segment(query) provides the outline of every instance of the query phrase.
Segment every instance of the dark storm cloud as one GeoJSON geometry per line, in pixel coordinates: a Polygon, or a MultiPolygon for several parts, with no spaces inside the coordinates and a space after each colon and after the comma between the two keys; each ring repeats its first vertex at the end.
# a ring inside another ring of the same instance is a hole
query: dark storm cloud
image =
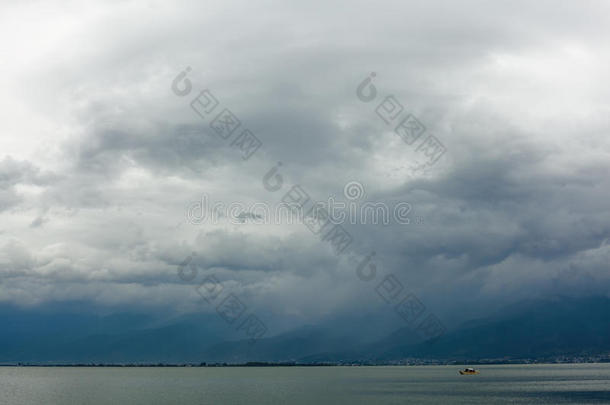
{"type": "MultiPolygon", "coordinates": [[[[293,184],[301,184],[315,200],[343,199],[344,184],[358,180],[366,190],[366,201],[412,204],[412,224],[346,225],[361,253],[376,250],[379,269],[397,274],[432,307],[447,315],[455,311],[456,302],[498,303],[545,292],[608,293],[608,277],[604,275],[610,220],[607,204],[610,145],[605,141],[608,93],[600,85],[607,74],[598,67],[609,59],[600,39],[607,36],[607,5],[594,2],[586,4],[468,2],[463,4],[390,2],[378,6],[363,1],[341,4],[211,3],[183,2],[177,5],[143,7],[137,1],[101,6],[99,15],[80,8],[62,11],[72,20],[90,21],[85,27],[75,26],[72,46],[52,46],[50,60],[24,67],[28,81],[21,96],[37,115],[57,124],[62,138],[44,138],[52,147],[29,157],[30,164],[6,157],[0,164],[0,209],[7,220],[0,235],[0,269],[4,278],[0,299],[24,303],[84,299],[98,304],[188,307],[199,298],[176,277],[176,266],[193,252],[201,274],[217,274],[264,311],[314,317],[381,303],[372,288],[355,277],[353,265],[337,257],[301,224],[266,225],[221,223],[194,225],[184,220],[187,207],[205,194],[215,201],[277,203],[293,184]],[[393,95],[446,145],[448,151],[438,163],[423,173],[410,170],[416,155],[375,113],[375,107],[386,95],[393,95]],[[206,87],[264,143],[260,150],[246,162],[209,128],[209,122],[195,114],[188,103],[206,87]],[[178,97],[170,90],[172,80],[189,65],[193,91],[188,97],[178,97]],[[356,86],[374,70],[377,101],[364,104],[356,96],[356,86]],[[279,160],[285,184],[281,191],[269,192],[262,185],[262,178],[279,160]],[[20,214],[7,217],[7,209],[19,207],[20,214]]],[[[33,120],[31,132],[47,131],[50,126],[33,120]]]]}

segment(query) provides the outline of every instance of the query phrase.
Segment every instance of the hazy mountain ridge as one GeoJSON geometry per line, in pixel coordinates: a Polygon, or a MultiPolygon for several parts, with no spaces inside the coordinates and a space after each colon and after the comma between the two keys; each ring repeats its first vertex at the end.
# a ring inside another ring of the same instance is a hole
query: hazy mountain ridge
{"type": "Polygon", "coordinates": [[[505,358],[544,358],[564,355],[571,356],[610,353],[610,299],[603,297],[591,298],[557,298],[550,300],[531,301],[512,306],[488,317],[467,322],[433,342],[424,342],[409,328],[401,328],[380,338],[375,334],[358,334],[359,330],[366,326],[367,318],[351,318],[342,322],[334,321],[322,325],[301,327],[278,335],[264,338],[252,344],[234,331],[214,314],[193,314],[162,321],[144,315],[120,314],[103,317],[87,315],[61,314],[37,314],[31,311],[20,313],[0,311],[0,320],[4,326],[0,338],[0,362],[68,363],[73,362],[117,363],[136,362],[211,362],[284,361],[314,362],[327,361],[376,361],[381,362],[412,358],[445,360],[505,358]]]}

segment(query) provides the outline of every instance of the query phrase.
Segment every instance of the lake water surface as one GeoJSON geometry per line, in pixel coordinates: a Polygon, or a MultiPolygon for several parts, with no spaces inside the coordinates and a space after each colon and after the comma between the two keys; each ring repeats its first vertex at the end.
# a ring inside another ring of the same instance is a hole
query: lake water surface
{"type": "Polygon", "coordinates": [[[464,366],[368,367],[355,367],[171,368],[126,368],[0,367],[0,404],[14,405],[47,404],[243,404],[559,404],[610,403],[610,364],[564,364],[560,365],[509,365],[477,366],[482,374],[474,376],[460,376],[457,371],[464,366]]]}

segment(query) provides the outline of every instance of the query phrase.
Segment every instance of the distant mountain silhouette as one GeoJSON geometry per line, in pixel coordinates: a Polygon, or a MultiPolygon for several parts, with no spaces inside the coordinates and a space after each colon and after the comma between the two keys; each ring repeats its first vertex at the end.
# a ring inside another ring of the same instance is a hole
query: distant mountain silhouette
{"type": "Polygon", "coordinates": [[[201,358],[206,348],[231,337],[223,321],[214,315],[189,315],[167,321],[158,320],[145,315],[119,314],[104,317],[84,314],[38,313],[31,311],[12,311],[2,310],[0,314],[0,321],[3,326],[0,336],[0,362],[70,363],[185,362],[190,361],[194,358],[201,358]]]}
{"type": "Polygon", "coordinates": [[[370,344],[356,344],[346,337],[342,343],[325,338],[321,331],[314,335],[303,333],[293,333],[262,340],[253,348],[246,350],[245,342],[228,342],[218,345],[215,358],[240,361],[265,359],[274,361],[295,360],[303,362],[342,361],[390,361],[410,358],[448,360],[517,359],[538,359],[562,356],[600,355],[610,353],[610,299],[604,297],[584,298],[579,299],[558,297],[553,299],[530,301],[511,306],[487,318],[466,322],[462,326],[432,342],[422,342],[411,328],[402,328],[384,338],[370,344]],[[309,353],[317,347],[324,348],[317,353],[309,353]]]}
{"type": "Polygon", "coordinates": [[[514,305],[486,318],[467,322],[435,341],[425,342],[410,328],[402,328],[388,334],[388,323],[371,314],[326,320],[318,325],[302,327],[279,335],[264,338],[252,345],[215,314],[189,314],[177,318],[159,319],[146,315],[120,314],[105,316],[41,312],[0,307],[0,363],[19,362],[44,363],[152,363],[211,362],[284,361],[314,362],[327,361],[392,361],[410,358],[448,360],[504,359],[540,359],[562,356],[596,355],[610,353],[610,299],[604,297],[582,298],[559,298],[531,301],[514,305]]]}
{"type": "Polygon", "coordinates": [[[460,328],[447,334],[434,342],[414,345],[397,341],[374,354],[381,359],[392,359],[404,357],[419,357],[443,359],[525,358],[539,358],[563,355],[577,356],[610,353],[610,299],[604,297],[584,298],[578,299],[572,298],[559,297],[549,300],[531,301],[512,306],[489,318],[464,323],[460,328]]]}

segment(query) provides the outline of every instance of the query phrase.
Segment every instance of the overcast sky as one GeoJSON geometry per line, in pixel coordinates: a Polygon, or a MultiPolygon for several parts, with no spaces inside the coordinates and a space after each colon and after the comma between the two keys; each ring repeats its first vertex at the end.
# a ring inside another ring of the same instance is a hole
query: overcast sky
{"type": "Polygon", "coordinates": [[[79,300],[103,308],[186,311],[201,310],[196,292],[176,275],[177,265],[193,251],[202,276],[215,274],[264,318],[294,317],[307,322],[332,314],[357,313],[386,305],[374,291],[381,278],[366,283],[356,276],[353,264],[301,224],[257,224],[250,221],[191,224],[185,219],[188,208],[205,194],[210,201],[277,204],[293,184],[300,184],[313,198],[345,200],[344,186],[357,181],[366,191],[360,202],[410,203],[410,223],[345,225],[354,239],[350,249],[365,254],[373,250],[380,277],[393,274],[446,324],[519,300],[558,294],[585,295],[610,293],[610,153],[609,120],[610,4],[602,1],[444,2],[412,2],[152,1],[35,1],[3,2],[0,14],[0,302],[31,306],[79,300]],[[389,94],[422,123],[447,149],[437,162],[422,169],[416,145],[407,145],[374,111],[389,94]],[[242,122],[238,131],[248,128],[264,144],[248,159],[209,128],[210,120],[226,107],[242,122]],[[190,108],[190,102],[206,88],[219,100],[219,108],[203,120],[190,108]],[[192,91],[184,97],[173,93],[172,81],[189,66],[192,91]],[[377,97],[371,102],[360,101],[355,90],[373,72],[377,97]],[[283,189],[269,192],[261,179],[279,161],[283,189]]]}

